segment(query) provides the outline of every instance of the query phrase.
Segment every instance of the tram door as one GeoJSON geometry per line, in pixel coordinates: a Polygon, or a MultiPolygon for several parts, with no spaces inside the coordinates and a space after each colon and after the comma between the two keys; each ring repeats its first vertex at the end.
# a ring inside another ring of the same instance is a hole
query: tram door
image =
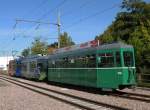
{"type": "Polygon", "coordinates": [[[118,68],[116,67],[115,66],[115,52],[112,52],[108,51],[110,52],[100,53],[98,55],[98,59],[97,57],[98,62],[98,66],[97,70],[98,68],[97,72],[98,70],[97,74],[98,78],[97,84],[98,82],[98,87],[103,88],[117,88],[118,76],[117,78],[116,72],[118,68]]]}

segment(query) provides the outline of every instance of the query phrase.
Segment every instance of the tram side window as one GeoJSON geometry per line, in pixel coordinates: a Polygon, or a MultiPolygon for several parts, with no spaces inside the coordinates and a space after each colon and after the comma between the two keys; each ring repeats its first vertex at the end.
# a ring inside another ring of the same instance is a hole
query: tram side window
{"type": "Polygon", "coordinates": [[[25,63],[22,64],[22,69],[23,71],[27,71],[27,64],[25,63]]]}
{"type": "Polygon", "coordinates": [[[70,58],[68,61],[68,67],[72,68],[75,67],[75,59],[74,58],[70,58]]]}
{"type": "Polygon", "coordinates": [[[116,66],[119,67],[121,66],[121,59],[120,52],[116,52],[116,66]]]}
{"type": "Polygon", "coordinates": [[[76,58],[76,67],[80,68],[85,67],[85,57],[80,57],[80,56],[76,58]]]}
{"type": "Polygon", "coordinates": [[[124,65],[128,67],[131,66],[133,66],[133,53],[129,51],[125,51],[124,53],[123,51],[124,61],[124,65]]]}
{"type": "Polygon", "coordinates": [[[53,60],[54,61],[51,60],[49,61],[48,62],[48,67],[51,68],[55,68],[55,61],[53,60]]]}
{"type": "Polygon", "coordinates": [[[100,67],[114,67],[114,57],[113,53],[102,53],[104,54],[99,54],[100,59],[99,57],[100,60],[98,64],[99,66],[100,67]]]}
{"type": "Polygon", "coordinates": [[[65,68],[69,67],[68,66],[69,60],[68,62],[68,57],[66,57],[62,59],[62,66],[65,68]]]}
{"type": "Polygon", "coordinates": [[[86,63],[87,67],[96,67],[96,55],[94,54],[92,55],[88,55],[86,58],[86,63]]]}
{"type": "Polygon", "coordinates": [[[39,70],[40,68],[40,71],[43,71],[44,69],[44,67],[42,63],[38,63],[37,66],[39,70]]]}
{"type": "Polygon", "coordinates": [[[30,71],[33,72],[34,72],[34,70],[36,67],[36,62],[30,62],[30,67],[31,67],[30,71]]]}

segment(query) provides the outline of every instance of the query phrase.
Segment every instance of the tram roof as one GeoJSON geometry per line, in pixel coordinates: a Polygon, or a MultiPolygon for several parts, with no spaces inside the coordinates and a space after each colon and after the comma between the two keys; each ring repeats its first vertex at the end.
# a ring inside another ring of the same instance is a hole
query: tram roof
{"type": "Polygon", "coordinates": [[[31,61],[43,60],[47,60],[48,58],[48,56],[42,56],[37,55],[33,56],[30,56],[22,58],[22,62],[31,61]]]}
{"type": "Polygon", "coordinates": [[[130,45],[120,42],[115,42],[113,43],[109,43],[101,45],[96,48],[99,50],[109,49],[113,49],[126,48],[134,48],[132,47],[134,46],[130,45]]]}
{"type": "Polygon", "coordinates": [[[96,52],[96,50],[103,50],[112,49],[127,48],[134,48],[132,47],[134,46],[130,45],[120,42],[116,42],[112,43],[109,43],[100,45],[97,47],[89,47],[81,49],[71,50],[66,51],[52,54],[51,53],[48,57],[52,59],[55,58],[57,58],[65,56],[70,56],[68,57],[75,56],[77,54],[81,56],[83,55],[83,53],[86,54],[92,54],[96,52]],[[81,55],[80,54],[81,52],[81,55]]]}

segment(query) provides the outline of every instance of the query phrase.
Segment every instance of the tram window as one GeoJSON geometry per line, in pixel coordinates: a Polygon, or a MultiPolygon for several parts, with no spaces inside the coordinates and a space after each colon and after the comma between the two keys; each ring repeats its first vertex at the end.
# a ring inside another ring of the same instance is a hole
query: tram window
{"type": "Polygon", "coordinates": [[[55,65],[55,61],[52,61],[52,64],[55,65]]]}
{"type": "Polygon", "coordinates": [[[29,70],[33,72],[36,67],[36,62],[30,62],[30,67],[32,68],[29,70]]]}
{"type": "Polygon", "coordinates": [[[80,57],[80,56],[76,58],[76,67],[83,68],[81,67],[86,67],[86,58],[84,57],[80,57]]]}
{"type": "Polygon", "coordinates": [[[36,63],[35,62],[31,62],[30,65],[31,68],[35,68],[36,67],[36,63]]]}
{"type": "Polygon", "coordinates": [[[71,58],[70,63],[75,63],[74,59],[72,59],[71,58]]]}
{"type": "Polygon", "coordinates": [[[24,63],[22,65],[22,70],[25,71],[27,70],[27,65],[28,64],[24,63]]]}
{"type": "Polygon", "coordinates": [[[88,55],[90,56],[86,57],[86,61],[87,67],[96,67],[96,55],[92,54],[94,55],[88,55]]]}
{"type": "Polygon", "coordinates": [[[121,59],[120,52],[116,52],[116,66],[118,67],[119,66],[120,68],[121,64],[121,59]]]}
{"type": "Polygon", "coordinates": [[[114,58],[113,53],[102,53],[104,54],[99,54],[100,59],[101,59],[99,63],[98,64],[99,67],[113,67],[114,65],[114,58]]]}
{"type": "Polygon", "coordinates": [[[63,58],[62,62],[62,66],[66,68],[66,66],[67,68],[69,64],[67,63],[69,63],[68,58],[68,57],[64,57],[66,58],[63,58]]]}
{"type": "Polygon", "coordinates": [[[51,68],[55,68],[55,61],[48,61],[48,67],[51,68]]]}
{"type": "Polygon", "coordinates": [[[128,67],[131,66],[133,66],[133,53],[129,51],[125,51],[124,53],[123,51],[124,61],[124,65],[128,67]]]}

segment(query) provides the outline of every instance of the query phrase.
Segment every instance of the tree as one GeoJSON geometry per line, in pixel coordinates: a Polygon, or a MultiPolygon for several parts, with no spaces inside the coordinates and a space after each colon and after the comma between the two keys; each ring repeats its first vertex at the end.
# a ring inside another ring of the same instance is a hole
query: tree
{"type": "Polygon", "coordinates": [[[21,54],[21,55],[25,57],[29,55],[30,53],[30,49],[28,48],[26,49],[24,49],[21,54]]]}
{"type": "Polygon", "coordinates": [[[55,42],[49,45],[48,46],[48,52],[49,54],[53,53],[54,50],[58,48],[58,42],[55,42]]]}
{"type": "Polygon", "coordinates": [[[123,10],[117,14],[116,18],[103,34],[100,35],[96,37],[96,39],[100,39],[103,42],[122,41],[129,44],[133,45],[135,49],[136,63],[137,67],[145,67],[149,68],[150,62],[150,22],[150,3],[147,3],[142,0],[123,0],[121,8],[123,10]]]}
{"type": "Polygon", "coordinates": [[[60,35],[60,47],[64,47],[74,45],[75,44],[72,40],[72,38],[67,34],[69,33],[65,32],[64,33],[60,35]]]}
{"type": "Polygon", "coordinates": [[[48,45],[47,42],[41,41],[41,39],[37,37],[37,39],[36,37],[33,43],[32,41],[31,52],[32,55],[42,54],[43,55],[48,53],[47,49],[48,45]]]}
{"type": "MultiPolygon", "coordinates": [[[[68,46],[75,45],[75,44],[72,40],[72,39],[68,34],[67,32],[63,32],[65,33],[61,34],[59,39],[60,41],[60,48],[67,47],[68,46]]],[[[55,42],[49,45],[48,46],[48,52],[49,54],[53,53],[54,50],[58,48],[58,42],[55,42]]]]}

